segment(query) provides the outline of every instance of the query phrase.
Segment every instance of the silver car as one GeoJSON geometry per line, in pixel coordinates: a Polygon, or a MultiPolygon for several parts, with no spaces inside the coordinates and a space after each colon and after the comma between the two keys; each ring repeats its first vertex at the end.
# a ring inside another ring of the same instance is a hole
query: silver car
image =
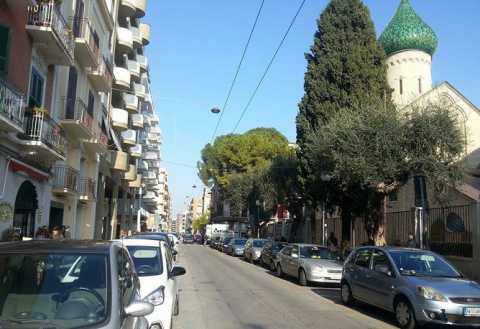
{"type": "Polygon", "coordinates": [[[338,261],[336,256],[331,253],[329,249],[323,246],[308,244],[293,244],[283,248],[277,255],[277,258],[275,263],[277,275],[281,277],[285,275],[297,278],[300,285],[305,286],[311,282],[322,283],[330,283],[339,284],[341,279],[342,271],[342,264],[338,261]]]}
{"type": "Polygon", "coordinates": [[[264,245],[266,244],[267,240],[263,239],[258,239],[250,238],[252,239],[248,239],[245,245],[244,250],[244,259],[250,262],[255,262],[259,261],[264,245]]]}
{"type": "Polygon", "coordinates": [[[468,327],[480,327],[480,285],[463,277],[457,270],[442,257],[432,252],[423,250],[402,248],[394,248],[362,247],[351,253],[345,263],[341,285],[341,299],[344,304],[350,304],[356,299],[395,313],[398,324],[403,329],[413,329],[428,323],[448,325],[458,325],[468,327]]]}
{"type": "Polygon", "coordinates": [[[127,250],[120,243],[112,242],[80,241],[60,241],[35,241],[0,244],[0,275],[2,282],[0,296],[0,327],[22,329],[54,328],[63,329],[75,328],[116,329],[148,329],[148,323],[144,317],[153,311],[153,305],[140,300],[139,283],[133,263],[127,250]]]}

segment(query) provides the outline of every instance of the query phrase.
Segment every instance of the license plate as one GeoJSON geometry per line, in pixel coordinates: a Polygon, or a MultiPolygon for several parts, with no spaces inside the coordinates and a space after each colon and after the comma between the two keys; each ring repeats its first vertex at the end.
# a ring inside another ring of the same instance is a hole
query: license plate
{"type": "Polygon", "coordinates": [[[468,308],[464,308],[464,316],[467,317],[480,317],[480,307],[475,307],[477,308],[471,307],[466,307],[468,308]]]}

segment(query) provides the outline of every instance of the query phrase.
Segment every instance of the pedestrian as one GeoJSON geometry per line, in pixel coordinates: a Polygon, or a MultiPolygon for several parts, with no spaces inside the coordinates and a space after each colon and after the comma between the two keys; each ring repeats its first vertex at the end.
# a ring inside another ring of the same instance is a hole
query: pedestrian
{"type": "Polygon", "coordinates": [[[52,229],[51,234],[51,239],[56,240],[63,240],[65,239],[64,232],[61,226],[56,226],[52,229]]]}
{"type": "Polygon", "coordinates": [[[417,246],[415,239],[413,234],[409,234],[407,243],[407,247],[412,248],[416,248],[417,246]]]}
{"type": "Polygon", "coordinates": [[[35,239],[38,240],[46,240],[50,238],[50,233],[49,235],[48,229],[46,226],[42,226],[41,228],[40,226],[35,234],[35,239]]]}
{"type": "Polygon", "coordinates": [[[327,240],[327,246],[330,250],[335,251],[337,248],[338,250],[338,241],[336,237],[335,236],[334,232],[331,232],[327,240]]]}

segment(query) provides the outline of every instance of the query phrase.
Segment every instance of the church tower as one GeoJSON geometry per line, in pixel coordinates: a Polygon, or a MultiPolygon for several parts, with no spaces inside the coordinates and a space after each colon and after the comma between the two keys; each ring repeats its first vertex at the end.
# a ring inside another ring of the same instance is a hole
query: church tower
{"type": "Polygon", "coordinates": [[[396,13],[385,30],[381,35],[379,40],[383,47],[387,55],[387,79],[390,87],[394,90],[392,96],[394,103],[401,108],[409,104],[418,97],[432,89],[432,58],[438,44],[438,39],[434,32],[415,12],[409,0],[402,0],[396,13]]]}

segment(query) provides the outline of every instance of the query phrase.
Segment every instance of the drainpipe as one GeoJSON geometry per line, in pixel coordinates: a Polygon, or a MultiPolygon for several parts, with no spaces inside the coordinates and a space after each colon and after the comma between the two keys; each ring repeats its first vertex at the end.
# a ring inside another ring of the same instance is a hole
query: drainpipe
{"type": "Polygon", "coordinates": [[[5,169],[5,173],[3,179],[2,190],[0,194],[0,200],[4,199],[5,193],[6,184],[8,176],[10,161],[11,163],[11,157],[7,157],[7,160],[5,169]]]}

